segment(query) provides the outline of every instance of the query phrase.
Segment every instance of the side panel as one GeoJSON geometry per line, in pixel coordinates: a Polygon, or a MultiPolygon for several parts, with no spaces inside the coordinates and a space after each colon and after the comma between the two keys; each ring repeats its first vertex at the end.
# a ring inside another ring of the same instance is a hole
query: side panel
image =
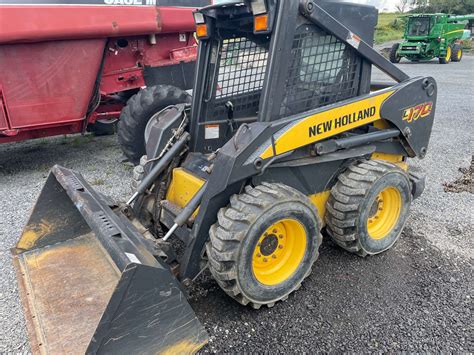
{"type": "Polygon", "coordinates": [[[187,89],[191,87],[197,50],[193,33],[182,33],[157,34],[155,38],[156,44],[151,44],[148,36],[119,37],[108,40],[105,55],[104,66],[100,88],[102,94],[107,94],[148,86],[160,84],[168,84],[187,89]]]}
{"type": "Polygon", "coordinates": [[[98,6],[76,5],[63,6],[59,5],[0,5],[0,43],[33,42],[47,40],[74,39],[138,35],[154,33],[194,32],[193,8],[142,6],[98,6]]]}
{"type": "Polygon", "coordinates": [[[82,120],[85,116],[91,96],[102,58],[105,40],[97,39],[93,40],[60,41],[25,44],[0,45],[0,81],[6,100],[11,128],[18,129],[58,124],[82,120]]]}

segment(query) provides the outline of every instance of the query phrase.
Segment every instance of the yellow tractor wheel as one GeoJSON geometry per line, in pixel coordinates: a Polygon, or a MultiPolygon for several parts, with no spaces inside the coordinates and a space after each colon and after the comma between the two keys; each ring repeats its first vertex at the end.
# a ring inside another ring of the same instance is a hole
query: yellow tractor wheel
{"type": "Polygon", "coordinates": [[[448,45],[446,49],[446,54],[443,56],[439,57],[439,63],[442,64],[447,64],[451,62],[453,51],[452,52],[452,47],[448,45]]]}
{"type": "Polygon", "coordinates": [[[463,56],[463,50],[462,45],[459,44],[455,44],[452,50],[451,61],[456,62],[460,62],[463,56]]]}
{"type": "Polygon", "coordinates": [[[229,206],[220,210],[217,223],[210,228],[210,240],[206,247],[211,273],[225,292],[242,304],[258,308],[264,305],[271,307],[278,301],[286,299],[288,295],[299,288],[304,278],[309,275],[313,264],[318,256],[318,251],[321,240],[319,217],[315,207],[306,196],[291,187],[282,184],[264,183],[253,188],[248,186],[245,192],[239,195],[234,195],[229,206]]]}
{"type": "Polygon", "coordinates": [[[349,167],[344,173],[339,176],[338,181],[331,191],[331,195],[328,200],[326,218],[328,233],[336,243],[345,249],[361,256],[378,254],[390,248],[398,239],[403,229],[412,199],[411,186],[407,173],[395,165],[382,161],[370,160],[349,167]]]}

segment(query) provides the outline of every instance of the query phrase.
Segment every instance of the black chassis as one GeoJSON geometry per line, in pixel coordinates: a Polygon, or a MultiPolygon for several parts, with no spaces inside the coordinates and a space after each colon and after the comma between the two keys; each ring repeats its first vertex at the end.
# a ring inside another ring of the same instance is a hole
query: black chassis
{"type": "MultiPolygon", "coordinates": [[[[433,78],[410,78],[391,63],[386,60],[371,47],[372,38],[364,37],[363,27],[356,30],[358,22],[353,20],[351,30],[334,17],[345,13],[337,13],[335,4],[303,0],[299,2],[282,0],[278,2],[268,1],[269,8],[276,14],[273,20],[272,38],[269,45],[269,59],[257,122],[242,123],[231,139],[221,146],[214,161],[208,162],[204,155],[208,152],[203,145],[200,117],[203,111],[203,99],[210,68],[209,64],[211,41],[205,40],[200,42],[191,115],[190,131],[191,135],[190,152],[182,166],[193,173],[208,180],[200,206],[200,211],[191,227],[185,226],[179,228],[174,234],[186,243],[185,253],[180,261],[179,280],[185,281],[195,278],[202,269],[203,250],[209,236],[208,230],[216,220],[219,209],[227,205],[232,195],[240,193],[247,184],[257,184],[263,181],[278,181],[294,187],[308,195],[330,189],[338,175],[354,160],[371,156],[375,151],[412,157],[425,157],[435,113],[434,107],[429,117],[411,124],[401,118],[405,109],[427,101],[433,101],[435,107],[437,88],[433,78]],[[289,63],[287,59],[297,23],[302,21],[315,24],[355,48],[363,60],[359,92],[357,97],[296,115],[279,119],[277,111],[283,95],[283,84],[289,63]],[[372,127],[355,137],[334,137],[324,142],[319,154],[315,146],[311,144],[268,159],[262,159],[255,153],[268,143],[274,144],[275,136],[285,127],[298,120],[361,100],[370,95],[370,65],[374,65],[400,83],[382,90],[377,93],[394,92],[384,103],[380,110],[381,117],[391,124],[391,129],[379,130],[372,127]],[[359,40],[354,45],[354,33],[361,33],[359,40]],[[207,174],[212,163],[216,168],[207,174]],[[331,146],[340,147],[334,150],[331,146]]],[[[218,18],[222,20],[226,17],[245,19],[244,13],[252,17],[247,7],[222,6],[214,5],[200,11],[214,20],[218,18]]],[[[413,196],[419,195],[421,182],[414,176],[413,196]]],[[[173,225],[172,215],[160,221],[169,228],[173,225]]],[[[187,109],[183,106],[181,115],[174,116],[173,120],[178,124],[187,109]]],[[[235,31],[244,24],[234,21],[235,31]]],[[[357,7],[351,6],[350,11],[357,11],[357,7]]]]}

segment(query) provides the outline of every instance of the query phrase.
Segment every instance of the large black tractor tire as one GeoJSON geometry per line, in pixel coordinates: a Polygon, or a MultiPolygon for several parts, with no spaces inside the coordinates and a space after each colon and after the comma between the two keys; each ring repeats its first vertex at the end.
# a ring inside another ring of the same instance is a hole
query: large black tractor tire
{"type": "Polygon", "coordinates": [[[303,281],[310,273],[313,264],[318,257],[318,252],[322,239],[320,232],[320,222],[316,208],[306,196],[291,187],[277,183],[264,183],[253,188],[248,186],[244,193],[232,196],[229,206],[220,210],[218,214],[218,222],[210,228],[210,240],[206,246],[210,270],[216,281],[227,294],[243,305],[250,305],[257,310],[263,305],[271,307],[278,301],[287,299],[289,294],[298,289],[303,281]]]}
{"type": "Polygon", "coordinates": [[[463,54],[463,49],[461,45],[459,44],[455,44],[452,49],[451,60],[453,62],[459,62],[462,60],[463,54]]]}
{"type": "Polygon", "coordinates": [[[352,165],[338,177],[338,181],[331,190],[331,194],[327,202],[326,221],[326,230],[336,244],[348,251],[363,257],[380,253],[392,247],[401,234],[408,216],[412,199],[411,186],[407,173],[395,165],[382,161],[375,161],[369,160],[352,165]]]}
{"type": "Polygon", "coordinates": [[[127,159],[134,164],[138,164],[140,159],[145,153],[145,141],[144,134],[147,123],[158,112],[169,106],[178,104],[191,102],[191,96],[185,91],[173,86],[167,85],[158,85],[156,86],[148,87],[141,90],[129,99],[126,106],[123,108],[118,125],[118,137],[121,148],[127,159]]]}
{"type": "Polygon", "coordinates": [[[451,46],[448,46],[446,50],[447,52],[445,56],[443,57],[439,57],[439,63],[442,64],[449,64],[451,61],[453,51],[451,46]]]}
{"type": "Polygon", "coordinates": [[[396,43],[392,45],[389,55],[390,62],[395,63],[399,63],[402,57],[397,54],[398,48],[399,50],[400,43],[396,43]]]}

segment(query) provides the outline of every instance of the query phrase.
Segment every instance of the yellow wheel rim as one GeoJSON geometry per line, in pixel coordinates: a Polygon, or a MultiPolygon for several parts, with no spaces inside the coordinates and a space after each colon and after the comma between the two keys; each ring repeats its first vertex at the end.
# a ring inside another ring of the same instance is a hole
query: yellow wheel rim
{"type": "Polygon", "coordinates": [[[452,51],[451,53],[451,48],[449,47],[447,47],[446,56],[446,60],[449,61],[451,57],[452,51]]]}
{"type": "Polygon", "coordinates": [[[462,55],[462,51],[460,48],[457,53],[457,58],[458,60],[461,59],[462,55]]]}
{"type": "Polygon", "coordinates": [[[401,211],[402,205],[402,200],[400,192],[395,187],[388,187],[380,192],[373,204],[367,222],[367,228],[369,236],[373,239],[378,240],[382,239],[389,235],[389,234],[397,224],[401,211]]]}
{"type": "Polygon", "coordinates": [[[257,280],[262,284],[271,286],[279,284],[290,278],[297,269],[304,257],[306,249],[307,237],[304,226],[298,221],[294,219],[282,219],[269,227],[260,237],[254,251],[252,259],[252,270],[257,280]]]}

